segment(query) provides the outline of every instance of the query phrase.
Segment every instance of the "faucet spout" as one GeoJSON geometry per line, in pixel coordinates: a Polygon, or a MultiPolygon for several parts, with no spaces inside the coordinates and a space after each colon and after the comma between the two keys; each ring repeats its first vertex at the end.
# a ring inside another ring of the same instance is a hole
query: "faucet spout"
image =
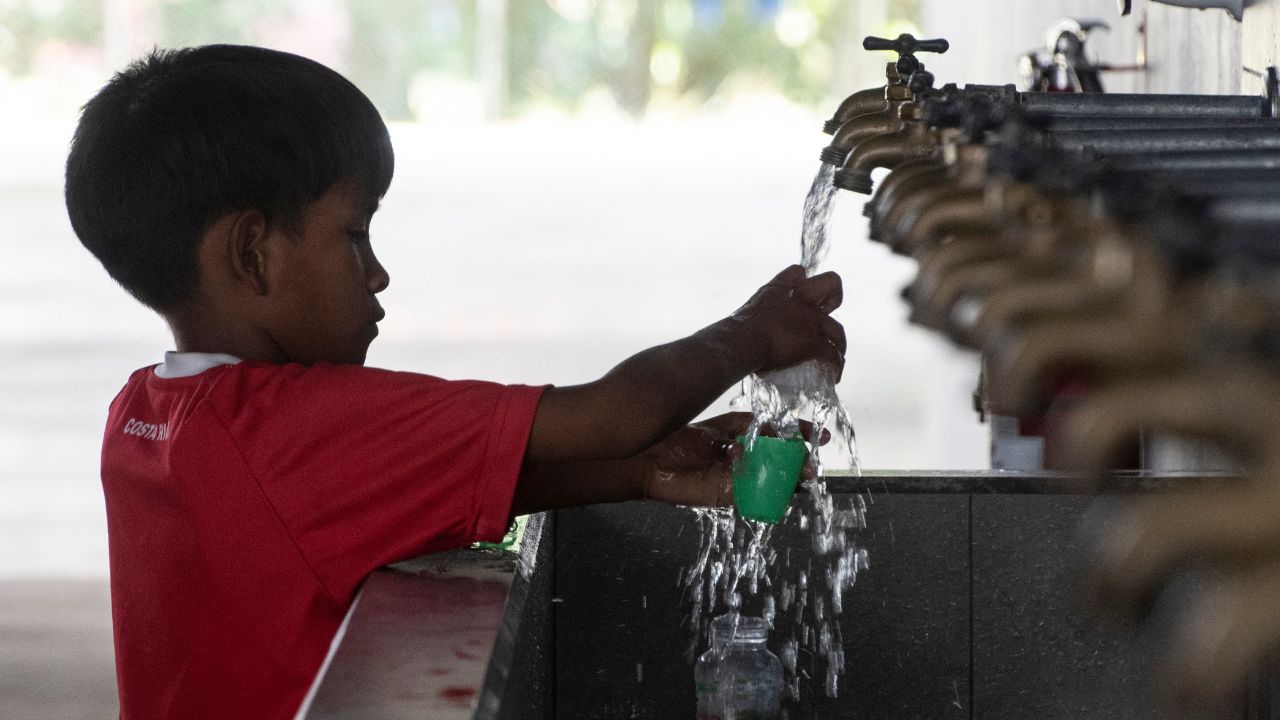
{"type": "Polygon", "coordinates": [[[909,192],[899,193],[895,202],[885,208],[879,220],[880,226],[879,230],[880,240],[893,248],[900,246],[900,234],[907,231],[923,209],[959,192],[954,183],[949,171],[930,175],[927,180],[912,183],[909,192]]]}
{"type": "Polygon", "coordinates": [[[946,166],[934,158],[926,157],[903,163],[888,175],[876,190],[872,198],[864,205],[863,214],[869,219],[868,235],[871,240],[880,241],[884,238],[883,228],[887,226],[886,219],[893,211],[897,204],[912,197],[921,189],[932,185],[945,179],[947,172],[946,166]]]}
{"type": "Polygon", "coordinates": [[[952,325],[963,324],[963,314],[970,305],[969,301],[1002,286],[1008,285],[1025,272],[1019,258],[1006,256],[990,257],[961,265],[940,276],[934,276],[930,282],[922,283],[921,292],[912,296],[911,322],[943,331],[952,336],[952,325]]]}
{"type": "Polygon", "coordinates": [[[977,303],[968,326],[957,328],[962,337],[960,342],[974,348],[985,348],[991,340],[1014,328],[1052,317],[1100,312],[1119,306],[1127,287],[1128,273],[1124,270],[1129,254],[1124,230],[1109,223],[1088,222],[1081,224],[1066,218],[1063,225],[1029,227],[1005,235],[1020,245],[1016,250],[1025,261],[1029,271],[1005,286],[994,289],[977,303]]]}
{"type": "Polygon", "coordinates": [[[821,151],[820,158],[823,163],[839,167],[844,163],[850,151],[860,143],[880,135],[886,135],[898,132],[905,128],[905,122],[898,117],[897,109],[895,103],[890,103],[887,109],[855,117],[842,124],[834,135],[830,144],[821,151]]]}
{"type": "Polygon", "coordinates": [[[881,109],[853,117],[848,119],[837,128],[829,146],[823,148],[820,157],[824,163],[838,167],[843,164],[852,149],[862,142],[878,135],[889,135],[905,126],[906,120],[899,118],[899,109],[904,102],[910,102],[915,96],[907,85],[891,85],[884,88],[884,94],[881,109]]]}
{"type": "Polygon", "coordinates": [[[929,287],[936,287],[941,278],[958,268],[974,263],[1007,256],[1010,251],[994,238],[987,234],[975,234],[959,233],[949,242],[942,244],[934,251],[920,258],[916,279],[912,285],[920,288],[920,292],[926,294],[933,292],[929,287]]]}
{"type": "Polygon", "coordinates": [[[1083,375],[1094,380],[1114,380],[1125,375],[1151,374],[1166,371],[1178,364],[1190,340],[1190,332],[1184,320],[1166,315],[1149,316],[1128,313],[1097,317],[1071,317],[1047,321],[1009,332],[994,349],[988,371],[986,388],[988,401],[996,413],[1017,416],[1033,415],[1042,411],[1049,398],[1045,395],[1053,372],[1060,371],[1083,375]]]}
{"type": "Polygon", "coordinates": [[[920,207],[915,215],[902,218],[895,235],[898,242],[890,244],[894,251],[906,255],[917,255],[932,248],[948,233],[962,229],[973,232],[996,233],[999,229],[989,209],[982,189],[959,189],[931,204],[920,207]]]}
{"type": "Polygon", "coordinates": [[[920,107],[915,103],[904,103],[899,109],[900,119],[907,121],[904,128],[892,134],[876,136],[861,143],[851,151],[843,166],[835,175],[834,184],[840,188],[864,194],[870,194],[873,188],[871,173],[876,168],[893,168],[909,160],[925,157],[932,154],[936,148],[936,141],[930,128],[920,121],[920,107]]]}
{"type": "Polygon", "coordinates": [[[1020,279],[988,293],[975,309],[971,323],[956,328],[964,345],[976,349],[985,349],[994,338],[1017,327],[1034,323],[1056,315],[1082,314],[1112,306],[1119,294],[1105,292],[1093,294],[1080,292],[1080,279],[1073,277],[1044,277],[1034,276],[1020,279]]]}

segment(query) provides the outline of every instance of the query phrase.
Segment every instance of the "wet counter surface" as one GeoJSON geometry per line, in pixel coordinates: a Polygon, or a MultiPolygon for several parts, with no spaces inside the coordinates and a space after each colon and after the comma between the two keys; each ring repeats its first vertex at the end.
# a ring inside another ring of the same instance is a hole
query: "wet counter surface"
{"type": "Polygon", "coordinates": [[[501,703],[515,632],[535,565],[543,518],[536,515],[526,530],[523,548],[529,559],[512,550],[463,549],[426,556],[378,570],[363,585],[340,643],[328,667],[323,669],[316,695],[304,717],[309,720],[429,718],[447,720],[493,717],[501,703]]]}
{"type": "MultiPolygon", "coordinates": [[[[1155,718],[1144,696],[1147,657],[1115,633],[1085,621],[1064,590],[1080,550],[1077,524],[1094,496],[1187,491],[1240,481],[1232,476],[1122,474],[1105,478],[1005,472],[877,472],[864,474],[832,473],[827,478],[833,493],[869,495],[868,529],[860,543],[871,549],[871,569],[852,591],[842,622],[850,666],[837,699],[824,698],[820,687],[789,709],[793,718],[935,717],[1155,718]]],[[[687,601],[676,580],[692,559],[699,532],[690,512],[654,502],[583,507],[531,517],[520,553],[466,550],[431,556],[375,572],[367,581],[307,718],[664,718],[693,716],[687,601]]],[[[802,553],[808,540],[780,531],[777,541],[802,553]]]]}

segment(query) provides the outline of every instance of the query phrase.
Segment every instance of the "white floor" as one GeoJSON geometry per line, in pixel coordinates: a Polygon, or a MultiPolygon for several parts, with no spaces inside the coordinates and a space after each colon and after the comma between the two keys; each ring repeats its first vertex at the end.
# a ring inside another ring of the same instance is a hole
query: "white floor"
{"type": "Polygon", "coordinates": [[[107,585],[102,581],[0,581],[0,718],[31,720],[104,720],[118,716],[114,676],[107,585]]]}

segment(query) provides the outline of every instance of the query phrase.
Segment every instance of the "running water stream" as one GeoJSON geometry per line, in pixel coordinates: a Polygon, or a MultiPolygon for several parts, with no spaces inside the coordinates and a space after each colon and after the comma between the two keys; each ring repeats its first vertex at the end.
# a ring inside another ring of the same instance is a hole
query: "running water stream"
{"type": "MultiPolygon", "coordinates": [[[[811,455],[818,472],[816,479],[803,482],[801,497],[778,526],[741,519],[733,509],[696,509],[703,532],[699,555],[681,579],[692,603],[691,626],[696,632],[689,650],[690,660],[705,641],[710,620],[720,614],[747,611],[770,622],[791,698],[799,699],[801,678],[811,679],[822,673],[827,696],[838,696],[838,676],[846,671],[842,637],[838,620],[844,609],[843,594],[855,584],[858,572],[868,567],[868,553],[855,542],[856,533],[865,528],[869,496],[854,495],[838,503],[826,486],[820,448],[814,447],[811,455]],[[794,559],[788,547],[779,552],[774,546],[774,534],[798,532],[809,537],[812,553],[794,559]]],[[[745,380],[737,406],[750,406],[754,418],[746,440],[751,444],[765,424],[782,436],[798,435],[800,420],[812,422],[816,438],[826,429],[832,430],[833,444],[847,451],[853,471],[859,471],[852,423],[835,390],[833,376],[815,361],[745,380]]],[[[801,263],[809,276],[814,274],[827,252],[827,232],[836,190],[833,181],[835,167],[825,164],[815,178],[805,202],[801,238],[801,263]]]]}

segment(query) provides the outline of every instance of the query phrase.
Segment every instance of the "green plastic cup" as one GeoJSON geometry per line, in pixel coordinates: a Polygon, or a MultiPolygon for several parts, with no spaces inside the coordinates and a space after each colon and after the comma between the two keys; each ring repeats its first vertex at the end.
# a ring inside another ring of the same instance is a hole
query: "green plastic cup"
{"type": "Polygon", "coordinates": [[[803,438],[782,439],[773,437],[758,436],[752,446],[747,447],[746,436],[738,436],[738,440],[747,450],[735,465],[733,475],[734,501],[740,515],[745,518],[771,523],[778,523],[785,514],[800,477],[807,451],[803,438]]]}

